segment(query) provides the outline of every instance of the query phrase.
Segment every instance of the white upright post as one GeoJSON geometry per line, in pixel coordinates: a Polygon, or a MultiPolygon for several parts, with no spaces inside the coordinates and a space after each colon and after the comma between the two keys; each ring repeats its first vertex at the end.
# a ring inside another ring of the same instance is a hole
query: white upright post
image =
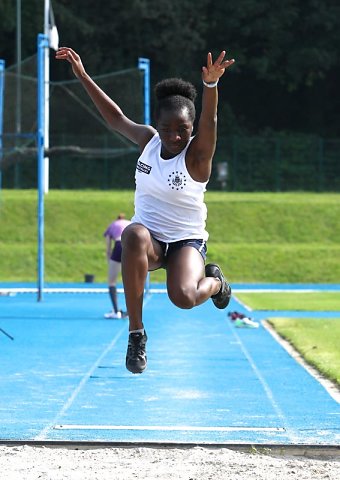
{"type": "Polygon", "coordinates": [[[21,146],[20,140],[21,140],[20,136],[21,132],[21,109],[22,99],[21,76],[21,24],[21,0],[17,0],[17,11],[16,15],[17,29],[16,34],[17,32],[16,41],[17,45],[16,60],[17,63],[16,68],[16,76],[17,74],[16,83],[16,134],[18,135],[17,144],[21,146]]]}
{"type": "MultiPolygon", "coordinates": [[[[44,77],[45,81],[44,96],[44,135],[45,149],[49,149],[49,101],[50,93],[49,89],[50,75],[50,55],[49,48],[44,48],[44,70],[45,68],[44,77]]],[[[44,0],[44,35],[49,39],[49,24],[50,4],[50,0],[44,0]]],[[[49,157],[44,156],[44,193],[48,193],[49,189],[49,157]]]]}
{"type": "Polygon", "coordinates": [[[5,60],[1,59],[0,60],[0,192],[1,194],[2,186],[2,160],[3,152],[2,148],[3,144],[3,119],[4,103],[5,73],[5,60]]]}

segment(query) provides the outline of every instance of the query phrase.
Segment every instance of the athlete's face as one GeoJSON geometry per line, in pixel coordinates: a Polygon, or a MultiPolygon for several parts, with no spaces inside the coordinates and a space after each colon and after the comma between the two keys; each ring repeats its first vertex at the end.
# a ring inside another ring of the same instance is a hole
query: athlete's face
{"type": "Polygon", "coordinates": [[[161,154],[162,158],[167,159],[171,158],[179,154],[186,146],[190,139],[193,129],[193,123],[190,118],[188,110],[185,107],[176,111],[161,110],[159,116],[157,124],[157,128],[162,144],[161,154]]]}

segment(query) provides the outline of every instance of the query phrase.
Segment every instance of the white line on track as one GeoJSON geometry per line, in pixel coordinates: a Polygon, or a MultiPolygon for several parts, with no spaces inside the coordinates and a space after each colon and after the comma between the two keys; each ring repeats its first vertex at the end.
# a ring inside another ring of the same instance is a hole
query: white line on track
{"type": "Polygon", "coordinates": [[[147,425],[143,426],[127,425],[90,425],[69,424],[65,425],[55,425],[53,429],[60,430],[122,430],[145,431],[201,431],[205,432],[207,431],[211,432],[240,431],[268,431],[283,432],[286,430],[281,427],[252,427],[230,426],[220,426],[222,427],[210,426],[203,427],[195,426],[166,426],[162,425],[158,426],[151,426],[147,425]]]}
{"type": "Polygon", "coordinates": [[[255,362],[248,351],[242,340],[236,331],[232,326],[228,320],[227,324],[237,342],[238,342],[242,351],[249,363],[256,376],[260,382],[268,399],[277,415],[280,421],[280,424],[284,426],[289,438],[292,443],[297,443],[297,439],[295,435],[287,427],[286,423],[286,418],[280,407],[276,401],[272,391],[256,365],[255,362]]]}
{"type": "MultiPolygon", "coordinates": [[[[256,288],[244,288],[232,287],[232,291],[236,293],[314,293],[319,292],[321,293],[340,292],[340,289],[330,288],[317,288],[319,287],[311,288],[274,288],[270,287],[256,288]]],[[[43,289],[43,293],[103,293],[107,294],[107,287],[47,287],[43,289]]],[[[0,293],[7,295],[21,293],[37,293],[38,289],[35,287],[0,287],[0,293]]],[[[154,294],[163,294],[167,293],[167,288],[151,288],[145,292],[147,293],[154,294]]],[[[124,289],[120,287],[116,289],[118,293],[124,293],[124,289]]]]}
{"type": "Polygon", "coordinates": [[[268,288],[262,287],[264,288],[233,288],[233,291],[240,293],[302,293],[331,292],[339,292],[339,290],[330,288],[316,288],[318,287],[312,288],[268,288]]]}
{"type": "Polygon", "coordinates": [[[326,378],[322,376],[320,372],[312,366],[307,363],[303,357],[289,342],[279,335],[267,320],[262,320],[261,322],[263,326],[272,336],[286,351],[290,356],[321,384],[332,398],[340,405],[340,392],[338,387],[332,382],[326,378]]]}
{"type": "MultiPolygon", "coordinates": [[[[119,339],[123,333],[128,330],[125,324],[118,332],[112,340],[110,344],[108,345],[83,377],[71,395],[64,404],[60,411],[56,415],[51,423],[45,427],[43,429],[36,437],[35,440],[46,440],[46,437],[49,431],[54,428],[55,424],[60,422],[61,418],[71,406],[81,391],[84,387],[91,376],[103,359],[116,344],[119,339]]],[[[144,301],[144,305],[148,302],[151,297],[147,297],[144,301]]]]}

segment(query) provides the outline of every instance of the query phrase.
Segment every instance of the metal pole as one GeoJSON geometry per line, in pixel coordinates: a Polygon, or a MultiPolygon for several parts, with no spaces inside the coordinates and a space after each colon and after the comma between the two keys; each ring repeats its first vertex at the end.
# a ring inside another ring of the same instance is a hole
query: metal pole
{"type": "Polygon", "coordinates": [[[21,62],[22,58],[21,49],[21,0],[17,0],[17,4],[16,19],[17,27],[16,31],[17,35],[16,44],[17,44],[16,73],[16,133],[19,135],[21,132],[21,102],[22,104],[21,95],[22,91],[21,86],[21,62]]]}
{"type": "MultiPolygon", "coordinates": [[[[45,84],[44,93],[44,116],[45,120],[44,125],[45,149],[49,149],[49,100],[50,94],[49,90],[50,74],[50,55],[49,48],[44,48],[44,80],[45,84]]],[[[50,4],[50,0],[44,0],[44,34],[47,39],[49,47],[49,20],[50,4]]],[[[45,157],[44,160],[45,165],[44,168],[45,171],[44,176],[44,193],[48,193],[49,189],[49,157],[45,157]]]]}
{"type": "Polygon", "coordinates": [[[37,103],[38,118],[37,121],[38,128],[37,132],[38,162],[38,301],[43,301],[44,279],[44,205],[45,163],[44,159],[45,141],[45,111],[44,107],[45,101],[45,88],[46,84],[44,76],[45,72],[45,50],[48,50],[49,44],[47,35],[39,34],[37,42],[38,52],[38,62],[37,103]]]}
{"type": "Polygon", "coordinates": [[[140,57],[138,60],[138,67],[139,69],[144,71],[144,123],[148,125],[150,125],[151,120],[150,115],[150,61],[148,58],[144,58],[140,57]]]}
{"type": "MultiPolygon", "coordinates": [[[[21,18],[21,0],[17,0],[16,3],[16,100],[15,123],[15,129],[16,133],[15,142],[15,146],[20,146],[21,120],[22,89],[21,84],[21,18]]],[[[14,180],[14,188],[20,188],[20,179],[19,181],[20,166],[18,162],[15,163],[14,180]]]]}
{"type": "Polygon", "coordinates": [[[4,100],[4,95],[5,73],[5,61],[1,59],[0,60],[0,191],[1,193],[2,185],[2,158],[3,154],[2,147],[3,123],[4,100]]]}
{"type": "MultiPolygon", "coordinates": [[[[144,84],[143,88],[144,96],[144,123],[149,126],[151,122],[150,107],[150,59],[141,57],[138,60],[138,68],[144,71],[144,84]]],[[[145,284],[145,294],[149,294],[150,288],[150,273],[148,273],[145,284]]]]}

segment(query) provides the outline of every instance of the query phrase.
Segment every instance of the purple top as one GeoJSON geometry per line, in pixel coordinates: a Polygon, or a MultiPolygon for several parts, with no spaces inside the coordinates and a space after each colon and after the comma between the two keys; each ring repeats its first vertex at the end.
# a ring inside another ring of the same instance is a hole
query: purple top
{"type": "Polygon", "coordinates": [[[116,220],[110,224],[104,233],[104,237],[108,236],[115,241],[121,239],[121,235],[123,231],[131,222],[130,220],[124,219],[118,219],[116,220]]]}

